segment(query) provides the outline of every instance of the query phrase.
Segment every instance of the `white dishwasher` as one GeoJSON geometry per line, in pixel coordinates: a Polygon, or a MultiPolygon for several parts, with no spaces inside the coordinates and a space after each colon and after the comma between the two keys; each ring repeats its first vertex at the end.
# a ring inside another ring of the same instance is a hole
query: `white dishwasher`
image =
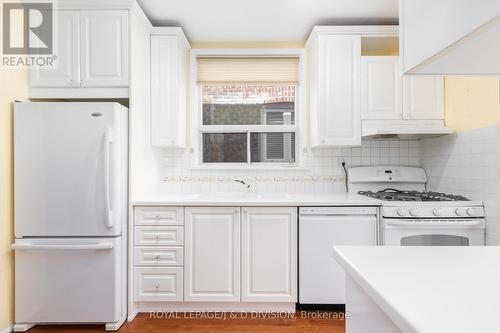
{"type": "Polygon", "coordinates": [[[378,225],[378,207],[300,207],[299,213],[299,305],[308,305],[345,304],[345,272],[332,256],[332,248],[337,245],[377,245],[378,225]]]}

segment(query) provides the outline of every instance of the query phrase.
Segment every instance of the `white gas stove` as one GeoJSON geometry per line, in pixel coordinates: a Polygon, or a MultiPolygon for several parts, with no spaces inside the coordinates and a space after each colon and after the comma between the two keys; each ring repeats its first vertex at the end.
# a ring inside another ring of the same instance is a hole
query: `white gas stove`
{"type": "Polygon", "coordinates": [[[483,203],[478,201],[472,201],[465,197],[460,195],[426,191],[427,178],[424,169],[415,167],[382,166],[374,167],[354,167],[348,169],[348,179],[349,191],[355,193],[381,200],[382,204],[380,212],[380,243],[384,245],[484,245],[485,217],[483,203]]]}

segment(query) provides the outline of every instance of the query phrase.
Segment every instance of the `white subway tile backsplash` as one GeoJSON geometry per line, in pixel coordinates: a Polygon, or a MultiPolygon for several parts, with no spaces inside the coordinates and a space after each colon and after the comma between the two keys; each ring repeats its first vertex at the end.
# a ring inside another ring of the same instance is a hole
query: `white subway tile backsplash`
{"type": "MultiPolygon", "coordinates": [[[[423,140],[419,143],[420,147],[417,152],[410,149],[410,154],[418,154],[428,175],[428,190],[461,194],[473,200],[483,201],[487,220],[486,241],[487,245],[496,245],[498,236],[498,127],[480,128],[442,137],[423,140]]],[[[410,147],[414,146],[416,142],[409,142],[410,147]]]]}
{"type": "Polygon", "coordinates": [[[298,170],[237,170],[193,169],[191,164],[192,154],[188,151],[159,151],[159,164],[161,171],[160,189],[162,192],[191,193],[217,191],[236,191],[241,190],[241,186],[232,181],[236,178],[244,178],[258,189],[268,192],[280,192],[303,193],[341,192],[345,191],[344,181],[345,175],[340,163],[345,162],[347,166],[394,165],[420,165],[420,154],[417,141],[363,141],[361,147],[346,148],[308,149],[303,155],[302,168],[298,170]],[[414,153],[409,153],[412,148],[414,153]]]}

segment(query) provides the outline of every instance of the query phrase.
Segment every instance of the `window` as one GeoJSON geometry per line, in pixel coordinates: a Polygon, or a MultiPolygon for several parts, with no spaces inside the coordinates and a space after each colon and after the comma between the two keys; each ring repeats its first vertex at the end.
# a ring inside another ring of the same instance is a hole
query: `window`
{"type": "Polygon", "coordinates": [[[298,58],[215,58],[198,58],[198,72],[199,110],[201,110],[199,129],[201,160],[202,164],[229,163],[246,165],[268,163],[294,164],[296,160],[297,107],[296,102],[298,67],[298,58]]]}

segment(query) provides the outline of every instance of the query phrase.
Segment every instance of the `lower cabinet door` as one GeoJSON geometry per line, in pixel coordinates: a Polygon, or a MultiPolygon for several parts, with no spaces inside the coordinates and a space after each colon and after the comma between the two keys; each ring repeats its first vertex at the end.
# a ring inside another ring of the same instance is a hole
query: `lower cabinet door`
{"type": "Polygon", "coordinates": [[[183,267],[134,267],[134,301],[138,302],[145,301],[183,301],[183,267]]]}
{"type": "Polygon", "coordinates": [[[234,207],[196,207],[185,209],[185,270],[184,297],[185,301],[235,302],[240,300],[240,208],[234,207]]]}
{"type": "Polygon", "coordinates": [[[242,284],[241,300],[248,302],[296,302],[297,298],[297,207],[253,207],[242,209],[242,249],[241,258],[242,262],[241,277],[242,284]]]}

